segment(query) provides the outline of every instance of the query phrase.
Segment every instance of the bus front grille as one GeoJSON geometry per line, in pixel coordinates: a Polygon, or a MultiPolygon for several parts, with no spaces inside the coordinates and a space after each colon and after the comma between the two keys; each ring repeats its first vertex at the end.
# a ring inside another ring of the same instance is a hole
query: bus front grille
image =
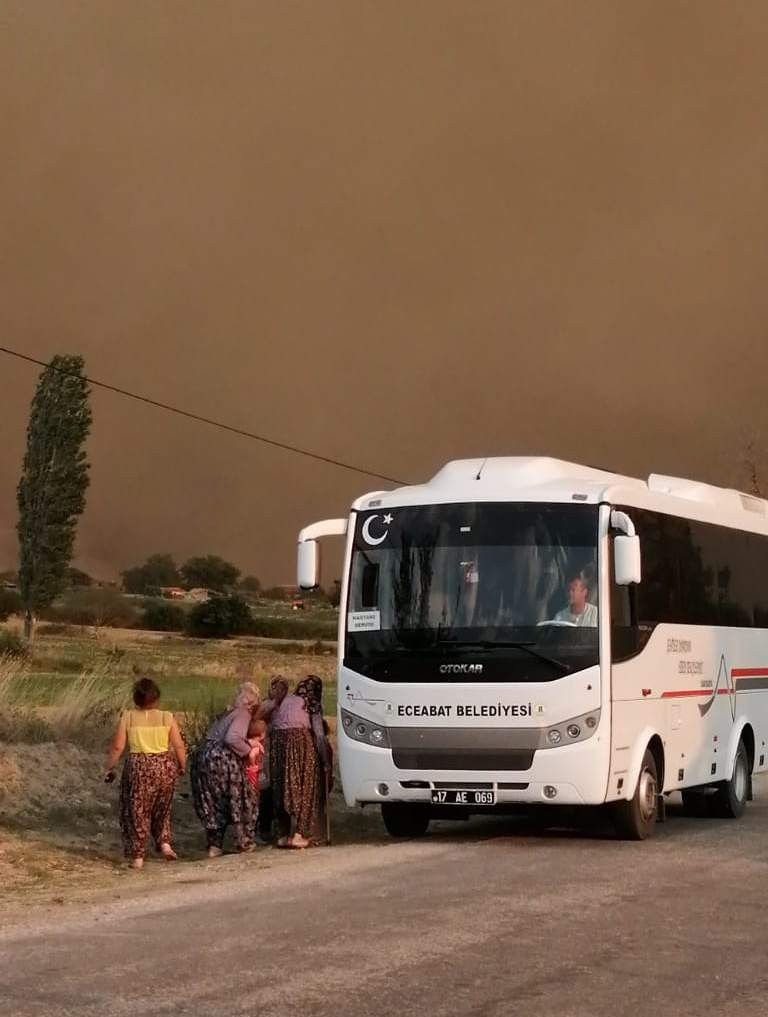
{"type": "Polygon", "coordinates": [[[393,748],[393,760],[396,767],[405,770],[467,770],[490,771],[526,771],[531,768],[534,756],[534,751],[501,751],[477,747],[472,750],[445,750],[418,748],[393,748]]]}
{"type": "Polygon", "coordinates": [[[539,736],[538,729],[389,727],[389,733],[395,767],[405,770],[439,770],[456,771],[463,770],[513,772],[526,771],[531,768],[539,736]]]}

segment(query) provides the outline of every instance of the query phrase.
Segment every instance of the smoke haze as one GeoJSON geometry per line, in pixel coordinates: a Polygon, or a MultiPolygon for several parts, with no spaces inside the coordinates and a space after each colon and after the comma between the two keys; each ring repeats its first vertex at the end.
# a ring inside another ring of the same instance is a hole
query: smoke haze
{"type": "MultiPolygon", "coordinates": [[[[762,389],[768,297],[768,60],[768,10],[764,3],[452,2],[268,2],[5,0],[0,8],[0,115],[5,156],[0,165],[0,342],[45,360],[57,352],[81,352],[93,377],[404,480],[424,480],[448,459],[476,455],[545,453],[640,475],[657,470],[745,488],[744,446],[754,441],[759,470],[768,411],[762,389]]],[[[157,551],[222,554],[268,583],[293,581],[295,533],[307,521],[345,513],[352,498],[383,483],[278,451],[94,389],[90,503],[79,530],[78,564],[105,578],[157,551]]],[[[0,568],[15,564],[15,496],[36,369],[5,357],[0,359],[4,438],[0,446],[0,568]]]]}

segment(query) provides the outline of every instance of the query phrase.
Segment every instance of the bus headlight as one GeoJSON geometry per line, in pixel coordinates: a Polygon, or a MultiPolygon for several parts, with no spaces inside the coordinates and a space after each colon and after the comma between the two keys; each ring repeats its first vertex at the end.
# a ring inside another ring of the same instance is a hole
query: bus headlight
{"type": "Polygon", "coordinates": [[[537,750],[544,750],[571,746],[585,741],[596,735],[600,717],[600,712],[598,708],[589,713],[561,720],[552,718],[557,723],[558,727],[550,727],[542,726],[537,732],[537,750]]]}
{"type": "Polygon", "coordinates": [[[388,729],[382,726],[358,717],[342,709],[341,714],[341,719],[343,730],[348,737],[359,742],[377,747],[390,748],[388,729]]]}

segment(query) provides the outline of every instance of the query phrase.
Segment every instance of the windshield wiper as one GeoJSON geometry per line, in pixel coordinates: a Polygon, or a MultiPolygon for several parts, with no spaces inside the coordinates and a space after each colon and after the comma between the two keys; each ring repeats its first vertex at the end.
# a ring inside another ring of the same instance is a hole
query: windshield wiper
{"type": "Polygon", "coordinates": [[[450,646],[458,648],[467,649],[475,647],[481,650],[488,650],[496,648],[511,648],[523,650],[532,656],[557,668],[564,674],[571,673],[571,666],[562,661],[544,654],[533,648],[537,644],[533,641],[493,641],[489,640],[471,641],[447,640],[439,640],[439,645],[450,646]]]}
{"type": "Polygon", "coordinates": [[[447,651],[442,643],[432,643],[428,646],[412,647],[400,645],[387,650],[377,655],[368,662],[370,663],[388,663],[406,656],[427,656],[437,654],[443,657],[447,651]]]}

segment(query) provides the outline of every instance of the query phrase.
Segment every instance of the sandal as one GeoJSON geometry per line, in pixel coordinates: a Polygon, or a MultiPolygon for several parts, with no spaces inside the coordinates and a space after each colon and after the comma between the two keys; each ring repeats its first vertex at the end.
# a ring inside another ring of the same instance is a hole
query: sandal
{"type": "Polygon", "coordinates": [[[303,850],[310,847],[311,841],[295,833],[289,844],[289,847],[296,850],[303,850]]]}
{"type": "Polygon", "coordinates": [[[291,838],[288,836],[284,836],[277,839],[276,846],[279,848],[287,848],[291,847],[291,838]]]}
{"type": "Polygon", "coordinates": [[[160,844],[159,849],[160,853],[166,861],[174,861],[178,860],[178,856],[169,843],[160,844]]]}
{"type": "Polygon", "coordinates": [[[215,846],[209,846],[207,853],[209,859],[214,859],[223,856],[223,849],[215,846]]]}

